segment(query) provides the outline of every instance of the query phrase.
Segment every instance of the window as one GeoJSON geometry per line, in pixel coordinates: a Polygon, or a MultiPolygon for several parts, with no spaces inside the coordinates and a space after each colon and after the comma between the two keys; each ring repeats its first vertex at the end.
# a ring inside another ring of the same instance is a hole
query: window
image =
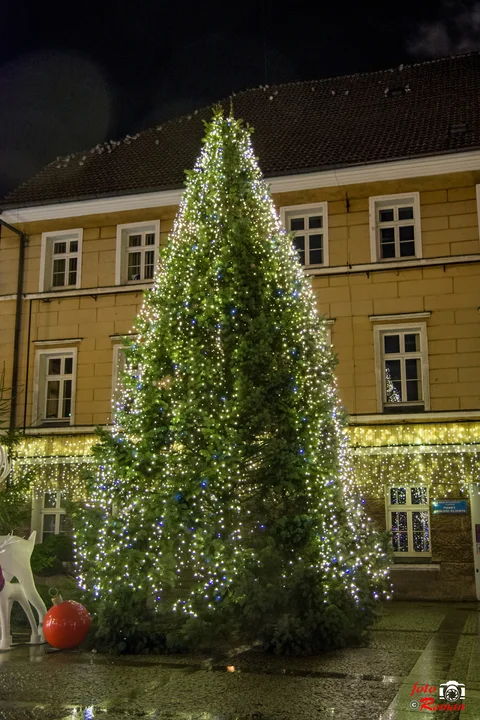
{"type": "Polygon", "coordinates": [[[383,261],[403,260],[421,257],[420,226],[419,193],[384,196],[370,198],[371,250],[372,262],[383,261]]]}
{"type": "Polygon", "coordinates": [[[63,492],[54,490],[37,494],[33,497],[32,513],[32,529],[37,529],[37,542],[43,542],[48,536],[55,535],[62,535],[66,533],[66,511],[64,506],[65,498],[63,492]]]}
{"type": "Polygon", "coordinates": [[[305,267],[328,266],[328,226],[327,203],[320,203],[285,207],[281,208],[281,220],[288,231],[294,233],[294,244],[297,250],[300,262],[305,267]]]}
{"type": "Polygon", "coordinates": [[[375,339],[378,401],[378,412],[394,413],[416,412],[428,409],[429,401],[428,372],[428,356],[426,330],[426,323],[420,323],[414,326],[382,326],[374,328],[375,339]]]}
{"type": "Polygon", "coordinates": [[[391,538],[394,555],[398,557],[422,557],[431,555],[430,520],[428,493],[428,488],[424,486],[405,486],[401,487],[386,487],[387,528],[392,534],[391,538]]]}
{"type": "Polygon", "coordinates": [[[76,362],[76,348],[66,351],[38,351],[36,359],[33,419],[34,423],[43,425],[62,426],[73,424],[76,362]]]}
{"type": "Polygon", "coordinates": [[[63,500],[62,493],[59,491],[48,492],[43,494],[43,506],[41,512],[41,516],[42,540],[49,535],[65,534],[65,510],[62,506],[63,500]]]}
{"type": "Polygon", "coordinates": [[[117,255],[116,284],[121,284],[147,282],[152,281],[158,260],[160,221],[117,226],[117,255]]]}
{"type": "Polygon", "coordinates": [[[82,228],[55,233],[43,233],[41,251],[40,292],[67,289],[78,289],[81,285],[81,257],[83,233],[82,228]]]}

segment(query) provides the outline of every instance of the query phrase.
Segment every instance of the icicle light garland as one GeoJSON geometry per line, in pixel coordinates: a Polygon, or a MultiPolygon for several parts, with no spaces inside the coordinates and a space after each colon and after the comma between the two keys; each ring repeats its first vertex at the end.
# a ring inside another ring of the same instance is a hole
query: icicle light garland
{"type": "Polygon", "coordinates": [[[459,492],[468,495],[470,483],[480,483],[480,422],[458,422],[454,423],[412,423],[408,425],[394,425],[383,427],[354,426],[349,428],[350,451],[353,467],[353,483],[366,495],[379,497],[383,496],[385,485],[406,485],[414,481],[431,487],[430,495],[432,499],[459,492]]]}
{"type": "Polygon", "coordinates": [[[92,434],[82,434],[82,435],[26,437],[22,438],[13,448],[12,467],[10,482],[24,484],[26,498],[33,491],[45,492],[58,489],[68,489],[69,498],[75,501],[84,501],[86,496],[85,468],[94,461],[91,451],[92,447],[98,443],[98,438],[92,434]]]}
{"type": "Polygon", "coordinates": [[[358,449],[389,446],[391,447],[405,445],[411,446],[454,445],[477,445],[480,453],[480,422],[430,423],[419,423],[368,426],[362,425],[348,427],[348,432],[351,446],[358,449]]]}
{"type": "MultiPolygon", "coordinates": [[[[352,484],[365,495],[382,497],[384,485],[401,485],[417,479],[426,485],[432,485],[433,497],[448,495],[460,486],[463,493],[468,493],[468,484],[480,482],[480,422],[462,423],[450,423],[391,425],[385,427],[355,426],[347,428],[349,443],[348,451],[352,466],[352,484]]],[[[69,488],[75,499],[85,499],[85,481],[81,472],[86,463],[92,463],[91,449],[98,441],[97,437],[92,435],[72,436],[26,437],[17,446],[12,465],[12,481],[21,480],[27,473],[31,480],[32,489],[53,489],[58,486],[69,488]],[[51,472],[52,465],[59,465],[62,471],[51,472]]]]}

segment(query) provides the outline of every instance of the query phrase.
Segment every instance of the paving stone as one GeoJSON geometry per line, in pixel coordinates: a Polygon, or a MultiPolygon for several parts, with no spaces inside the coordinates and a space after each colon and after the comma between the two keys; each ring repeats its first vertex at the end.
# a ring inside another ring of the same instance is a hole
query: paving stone
{"type": "MultiPolygon", "coordinates": [[[[476,606],[464,604],[406,603],[393,602],[383,609],[367,647],[352,648],[308,658],[285,658],[267,655],[255,649],[241,648],[227,656],[209,657],[202,655],[150,656],[114,656],[76,651],[60,652],[44,646],[19,646],[11,651],[0,653],[0,720],[124,720],[136,718],[155,720],[314,720],[414,720],[424,715],[411,708],[411,702],[425,695],[412,692],[415,683],[434,685],[437,703],[439,684],[453,679],[466,685],[465,710],[461,714],[461,720],[480,719],[480,644],[476,606]]],[[[429,714],[448,720],[460,720],[458,711],[429,714]]],[[[25,640],[27,636],[17,635],[16,640],[25,640]]]]}

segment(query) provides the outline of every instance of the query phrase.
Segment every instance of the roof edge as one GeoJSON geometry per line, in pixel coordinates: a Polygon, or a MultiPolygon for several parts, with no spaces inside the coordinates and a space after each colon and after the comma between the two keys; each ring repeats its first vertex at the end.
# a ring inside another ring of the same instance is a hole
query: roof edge
{"type": "MultiPolygon", "coordinates": [[[[417,156],[373,163],[346,165],[266,177],[270,185],[272,193],[279,193],[341,185],[345,186],[368,182],[402,179],[455,172],[480,171],[480,147],[425,156],[417,156]]],[[[182,187],[154,191],[125,193],[100,197],[66,200],[62,202],[3,208],[0,218],[12,223],[34,222],[40,220],[49,220],[131,210],[177,205],[180,201],[183,191],[182,187]]]]}
{"type": "MultiPolygon", "coordinates": [[[[265,180],[271,181],[277,178],[288,177],[296,177],[302,175],[309,175],[353,168],[365,168],[376,165],[383,165],[396,162],[404,162],[410,160],[461,154],[480,150],[480,144],[452,150],[440,151],[434,154],[430,153],[402,156],[380,160],[366,161],[362,163],[340,163],[331,165],[317,166],[310,168],[301,168],[277,173],[274,175],[264,174],[265,180]]],[[[99,193],[61,198],[52,198],[48,200],[20,204],[3,202],[0,214],[7,211],[48,206],[91,201],[145,194],[168,193],[177,191],[181,192],[185,185],[185,183],[166,186],[155,186],[129,190],[120,190],[116,192],[99,193]]]]}
{"type": "MultiPolygon", "coordinates": [[[[437,58],[411,63],[405,63],[393,68],[387,68],[362,72],[308,79],[270,85],[262,85],[254,87],[249,87],[234,91],[227,96],[182,115],[167,119],[154,126],[137,131],[134,135],[128,134],[117,140],[100,142],[92,148],[80,150],[53,159],[30,178],[10,191],[2,204],[4,208],[25,207],[64,202],[70,202],[76,198],[70,198],[66,200],[53,198],[43,203],[36,203],[19,205],[7,202],[8,197],[26,185],[33,179],[43,173],[45,169],[56,163],[93,153],[100,147],[110,145],[114,147],[127,140],[134,140],[143,135],[160,131],[169,126],[188,120],[197,115],[201,117],[216,105],[223,105],[228,108],[228,104],[237,97],[261,90],[267,91],[295,86],[317,84],[326,84],[333,81],[349,80],[353,78],[381,75],[386,76],[395,72],[399,72],[413,68],[451,61],[457,61],[467,57],[480,56],[480,51],[471,51],[471,52],[437,58]]],[[[132,193],[157,191],[159,188],[132,190],[132,193]]],[[[103,195],[82,196],[84,200],[92,200],[103,195]]],[[[320,171],[320,168],[295,171],[299,172],[313,172],[320,171]]],[[[160,188],[167,191],[180,185],[160,188]]],[[[118,192],[126,196],[131,193],[127,190],[118,192]]],[[[116,194],[109,193],[108,197],[114,197],[116,194]]],[[[345,165],[338,165],[339,168],[345,165]]]]}

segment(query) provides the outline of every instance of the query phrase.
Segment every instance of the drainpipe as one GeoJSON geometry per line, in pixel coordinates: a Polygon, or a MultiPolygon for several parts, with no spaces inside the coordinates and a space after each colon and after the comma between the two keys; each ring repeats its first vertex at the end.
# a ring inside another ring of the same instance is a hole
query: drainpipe
{"type": "Polygon", "coordinates": [[[27,237],[24,233],[0,218],[0,225],[19,236],[20,240],[18,269],[17,284],[14,335],[13,362],[11,386],[10,428],[10,430],[14,430],[16,426],[16,402],[18,391],[18,374],[19,354],[21,323],[23,286],[24,274],[25,249],[27,245],[27,237]]]}
{"type": "Polygon", "coordinates": [[[29,317],[28,321],[27,342],[26,370],[25,377],[25,388],[23,426],[23,432],[25,432],[26,426],[27,413],[28,393],[29,370],[30,360],[31,330],[32,314],[32,304],[33,302],[31,298],[29,301],[29,317]]]}

